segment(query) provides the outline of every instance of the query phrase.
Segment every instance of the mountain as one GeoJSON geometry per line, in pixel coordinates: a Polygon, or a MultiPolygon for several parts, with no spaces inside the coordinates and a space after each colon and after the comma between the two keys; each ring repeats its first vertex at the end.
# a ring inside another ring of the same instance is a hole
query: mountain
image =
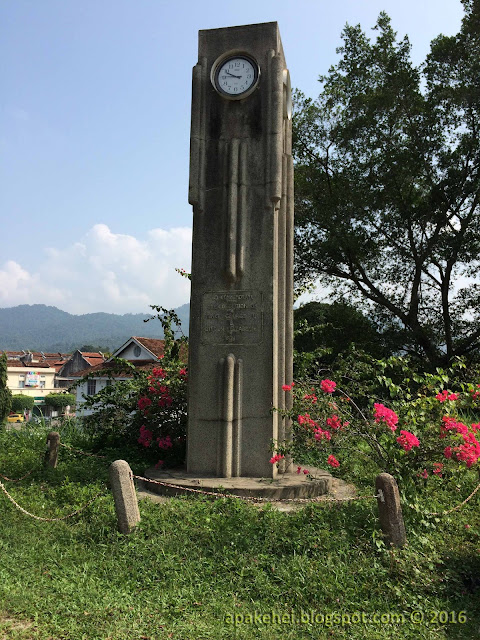
{"type": "MultiPolygon", "coordinates": [[[[131,336],[159,338],[163,337],[163,331],[159,320],[144,321],[150,314],[127,314],[121,315],[105,313],[92,313],[81,315],[75,315],[62,311],[56,307],[39,304],[0,308],[0,350],[32,350],[48,352],[70,352],[86,344],[100,346],[112,351],[119,347],[131,336]]],[[[175,310],[181,321],[183,333],[188,336],[189,305],[185,304],[175,310]]]]}

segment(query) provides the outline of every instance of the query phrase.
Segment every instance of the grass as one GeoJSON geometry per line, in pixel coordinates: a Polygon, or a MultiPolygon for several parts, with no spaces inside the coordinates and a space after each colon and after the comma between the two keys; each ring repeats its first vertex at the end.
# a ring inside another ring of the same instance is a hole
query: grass
{"type": "MultiPolygon", "coordinates": [[[[106,486],[108,462],[62,450],[57,470],[45,469],[39,464],[45,445],[45,430],[0,432],[0,472],[15,479],[36,465],[37,471],[19,483],[3,482],[21,506],[38,515],[61,515],[76,510],[101,490],[105,493],[79,515],[61,522],[40,522],[23,515],[1,494],[0,639],[23,640],[158,640],[249,639],[366,638],[445,639],[472,640],[480,637],[480,520],[477,495],[461,511],[439,518],[421,516],[422,508],[434,511],[457,505],[475,487],[477,477],[472,473],[463,486],[442,491],[432,483],[419,496],[417,510],[404,508],[408,542],[404,549],[388,549],[382,541],[374,499],[328,506],[313,504],[288,515],[267,506],[260,509],[237,499],[175,498],[161,505],[141,500],[141,523],[131,536],[118,535],[112,499],[106,486]],[[267,624],[273,611],[282,623],[267,624]],[[412,612],[423,617],[423,623],[412,623],[412,612]],[[460,611],[466,614],[466,623],[457,622],[460,611]],[[404,623],[395,620],[397,613],[405,616],[404,623]],[[337,614],[339,619],[322,618],[328,614],[337,614]],[[368,622],[357,622],[356,612],[368,622]],[[301,622],[292,624],[292,613],[301,622]],[[374,623],[373,615],[384,616],[374,623]]],[[[129,459],[135,472],[143,472],[145,465],[134,451],[106,451],[109,459],[129,459]]],[[[70,432],[72,446],[82,445],[82,439],[70,432]]]]}

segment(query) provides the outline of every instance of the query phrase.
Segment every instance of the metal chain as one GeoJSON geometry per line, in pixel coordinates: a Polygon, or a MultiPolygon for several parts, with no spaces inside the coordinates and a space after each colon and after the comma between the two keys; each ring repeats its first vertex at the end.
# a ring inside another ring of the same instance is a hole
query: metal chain
{"type": "Polygon", "coordinates": [[[443,512],[421,512],[426,515],[433,516],[444,516],[461,509],[477,492],[480,488],[480,482],[473,491],[465,500],[455,507],[443,512]]]}
{"type": "Polygon", "coordinates": [[[247,501],[260,502],[286,502],[299,503],[322,502],[340,502],[360,500],[376,498],[380,497],[379,495],[371,496],[361,496],[346,498],[326,498],[319,496],[312,498],[271,498],[261,497],[245,496],[207,491],[159,481],[132,474],[133,478],[149,483],[182,490],[183,491],[212,496],[216,498],[236,498],[247,501]]]}
{"type": "Polygon", "coordinates": [[[50,518],[38,516],[31,513],[26,510],[17,503],[14,499],[8,492],[2,482],[0,480],[0,488],[5,494],[10,501],[23,513],[37,520],[50,522],[57,521],[65,520],[81,512],[85,509],[96,500],[99,496],[104,495],[103,491],[97,494],[83,506],[75,511],[67,515],[59,517],[54,518],[50,518]]]}
{"type": "Polygon", "coordinates": [[[59,445],[71,451],[82,454],[83,455],[93,457],[105,459],[107,458],[107,456],[97,455],[99,454],[88,453],[76,448],[74,448],[59,441],[59,445]]]}
{"type": "Polygon", "coordinates": [[[18,482],[24,479],[30,475],[36,470],[34,469],[31,470],[23,476],[17,479],[12,479],[0,473],[0,477],[4,479],[5,481],[18,482]]]}

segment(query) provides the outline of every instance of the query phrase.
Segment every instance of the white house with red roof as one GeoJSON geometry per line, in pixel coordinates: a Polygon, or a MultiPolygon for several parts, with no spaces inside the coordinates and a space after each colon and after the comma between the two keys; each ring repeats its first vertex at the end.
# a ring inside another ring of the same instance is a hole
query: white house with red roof
{"type": "Polygon", "coordinates": [[[83,380],[76,388],[76,399],[77,415],[88,415],[92,414],[92,409],[82,407],[85,401],[85,396],[93,396],[110,383],[112,379],[119,380],[128,380],[131,376],[126,372],[118,372],[114,359],[119,358],[126,360],[138,369],[151,370],[164,354],[164,340],[140,337],[131,337],[105,361],[69,374],[69,383],[76,382],[88,374],[88,379],[83,380]]]}

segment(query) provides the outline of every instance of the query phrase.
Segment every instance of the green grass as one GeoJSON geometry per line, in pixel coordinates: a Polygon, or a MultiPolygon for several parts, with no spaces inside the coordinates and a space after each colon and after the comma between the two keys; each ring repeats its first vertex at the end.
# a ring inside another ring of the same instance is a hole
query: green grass
{"type": "MultiPolygon", "coordinates": [[[[22,507],[40,516],[61,515],[73,511],[103,489],[105,493],[79,515],[62,522],[38,522],[22,514],[1,494],[0,561],[0,638],[51,640],[239,639],[382,638],[473,640],[480,637],[480,524],[478,494],[461,511],[441,518],[423,517],[414,509],[404,509],[409,544],[402,550],[385,548],[380,534],[375,499],[327,506],[311,504],[292,514],[281,513],[268,506],[262,508],[234,499],[177,498],[160,505],[141,500],[141,523],[130,537],[117,534],[113,502],[106,486],[108,464],[102,460],[76,455],[61,449],[58,469],[44,469],[39,463],[45,447],[45,431],[33,431],[0,433],[0,472],[15,479],[36,465],[38,470],[20,483],[3,482],[22,507]],[[406,623],[320,624],[322,614],[351,615],[358,612],[370,621],[373,615],[404,614],[406,623]],[[265,615],[273,611],[284,617],[284,624],[255,623],[234,625],[229,622],[232,616],[265,615]],[[317,613],[319,624],[289,624],[292,612],[300,618],[302,611],[317,613]],[[450,621],[462,610],[466,613],[467,623],[440,623],[438,612],[447,612],[450,621]],[[423,624],[413,624],[409,618],[414,611],[424,615],[423,624]]],[[[434,511],[456,505],[475,487],[475,473],[459,489],[440,490],[433,480],[419,496],[417,507],[434,511]]],[[[108,457],[129,459],[135,472],[142,472],[145,466],[134,451],[107,451],[108,457]]]]}

